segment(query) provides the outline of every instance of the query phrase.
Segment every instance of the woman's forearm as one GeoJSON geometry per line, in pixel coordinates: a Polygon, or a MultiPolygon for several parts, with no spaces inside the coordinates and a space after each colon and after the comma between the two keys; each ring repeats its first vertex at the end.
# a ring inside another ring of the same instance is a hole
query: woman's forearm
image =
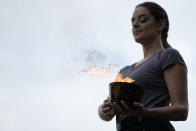
{"type": "Polygon", "coordinates": [[[176,121],[185,121],[187,119],[188,113],[188,106],[178,105],[179,106],[171,105],[173,106],[169,106],[156,108],[147,109],[142,116],[145,117],[155,118],[167,120],[176,121]]]}

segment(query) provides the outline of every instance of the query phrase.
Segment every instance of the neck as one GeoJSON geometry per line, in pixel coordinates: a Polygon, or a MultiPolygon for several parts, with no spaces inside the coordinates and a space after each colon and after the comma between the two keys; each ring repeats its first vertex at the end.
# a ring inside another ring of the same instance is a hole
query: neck
{"type": "Polygon", "coordinates": [[[160,39],[155,39],[153,40],[149,40],[149,41],[142,44],[144,56],[144,59],[148,58],[155,54],[156,53],[162,50],[164,50],[164,48],[160,39]]]}

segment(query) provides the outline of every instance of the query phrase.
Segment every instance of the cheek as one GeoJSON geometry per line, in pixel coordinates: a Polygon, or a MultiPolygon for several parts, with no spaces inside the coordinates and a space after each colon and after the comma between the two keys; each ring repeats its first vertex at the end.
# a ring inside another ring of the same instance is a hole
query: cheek
{"type": "Polygon", "coordinates": [[[134,27],[133,29],[133,25],[131,28],[133,34],[134,27]]]}
{"type": "Polygon", "coordinates": [[[157,33],[156,28],[155,29],[154,25],[149,25],[144,27],[144,31],[146,34],[147,35],[151,35],[157,33]]]}

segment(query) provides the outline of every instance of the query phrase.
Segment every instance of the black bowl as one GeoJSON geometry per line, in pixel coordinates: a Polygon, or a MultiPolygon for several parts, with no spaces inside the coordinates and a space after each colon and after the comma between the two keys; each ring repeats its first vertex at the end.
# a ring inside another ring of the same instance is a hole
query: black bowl
{"type": "Polygon", "coordinates": [[[113,82],[109,84],[109,96],[112,102],[114,101],[118,103],[122,108],[124,106],[122,106],[120,101],[123,100],[128,104],[128,106],[134,109],[133,104],[133,102],[140,102],[143,94],[143,88],[133,82],[132,83],[124,82],[113,82]]]}

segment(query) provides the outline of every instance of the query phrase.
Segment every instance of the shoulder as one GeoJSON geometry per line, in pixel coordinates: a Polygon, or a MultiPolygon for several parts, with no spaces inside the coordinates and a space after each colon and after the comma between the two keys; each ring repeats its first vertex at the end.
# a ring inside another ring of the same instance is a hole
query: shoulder
{"type": "Polygon", "coordinates": [[[161,56],[174,55],[180,55],[179,51],[173,48],[168,48],[166,49],[161,52],[161,56]]]}
{"type": "Polygon", "coordinates": [[[178,59],[182,59],[183,61],[183,59],[180,53],[177,49],[172,48],[168,48],[160,52],[159,57],[160,60],[163,61],[171,59],[176,59],[174,58],[178,59]]]}
{"type": "Polygon", "coordinates": [[[133,68],[136,63],[133,63],[135,64],[124,66],[126,67],[121,68],[119,72],[122,73],[126,72],[131,69],[133,68]]]}
{"type": "Polygon", "coordinates": [[[162,71],[163,70],[167,67],[171,65],[180,64],[185,65],[186,67],[186,65],[183,58],[179,52],[179,51],[173,48],[169,48],[164,50],[160,53],[159,58],[159,62],[162,67],[162,71]]]}
{"type": "Polygon", "coordinates": [[[124,67],[120,69],[119,73],[120,71],[120,73],[125,72],[131,67],[127,65],[127,66],[124,67]]]}

